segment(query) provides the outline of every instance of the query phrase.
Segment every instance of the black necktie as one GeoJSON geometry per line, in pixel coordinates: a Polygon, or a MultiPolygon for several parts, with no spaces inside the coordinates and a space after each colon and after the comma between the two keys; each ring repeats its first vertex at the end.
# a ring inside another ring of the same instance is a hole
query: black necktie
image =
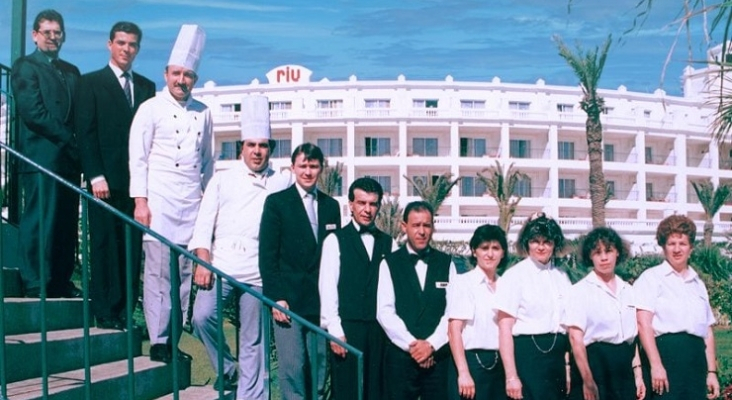
{"type": "Polygon", "coordinates": [[[130,74],[127,70],[121,75],[124,79],[124,85],[123,87],[125,96],[127,100],[128,104],[131,109],[134,105],[132,95],[130,81],[130,74]]]}
{"type": "Polygon", "coordinates": [[[54,59],[50,61],[52,65],[58,74],[61,80],[64,84],[66,84],[66,80],[62,70],[60,61],[58,59],[54,59]]]}

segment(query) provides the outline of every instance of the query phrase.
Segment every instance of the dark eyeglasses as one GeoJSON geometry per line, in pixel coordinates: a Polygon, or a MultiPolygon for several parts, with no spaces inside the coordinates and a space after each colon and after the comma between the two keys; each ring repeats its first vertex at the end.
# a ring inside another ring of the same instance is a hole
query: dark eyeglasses
{"type": "Polygon", "coordinates": [[[46,38],[50,39],[54,37],[62,38],[64,36],[64,32],[63,31],[55,30],[44,30],[40,31],[36,31],[41,34],[46,38]]]}

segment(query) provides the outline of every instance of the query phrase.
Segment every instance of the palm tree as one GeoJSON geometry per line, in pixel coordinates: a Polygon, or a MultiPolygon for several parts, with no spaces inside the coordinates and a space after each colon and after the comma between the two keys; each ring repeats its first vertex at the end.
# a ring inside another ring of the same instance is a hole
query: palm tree
{"type": "Polygon", "coordinates": [[[609,49],[612,42],[611,35],[609,35],[603,45],[588,51],[583,51],[578,45],[575,53],[564,43],[560,37],[555,35],[554,40],[559,48],[559,54],[570,66],[579,80],[583,95],[580,105],[583,111],[587,114],[586,127],[586,137],[588,149],[589,170],[589,185],[591,205],[591,210],[593,227],[605,226],[605,213],[606,187],[603,170],[602,140],[603,136],[600,118],[604,104],[604,99],[597,94],[598,83],[603,71],[609,49]]]}
{"type": "Polygon", "coordinates": [[[704,234],[704,243],[707,247],[711,245],[714,228],[713,218],[719,211],[726,201],[730,196],[730,187],[725,184],[721,184],[715,189],[712,181],[698,181],[691,183],[703,208],[705,213],[704,234]]]}
{"type": "Polygon", "coordinates": [[[387,198],[386,197],[382,200],[382,204],[376,218],[375,223],[378,229],[390,235],[395,241],[400,241],[402,235],[400,223],[402,219],[403,211],[399,204],[398,196],[387,198]]]}
{"type": "Polygon", "coordinates": [[[343,164],[338,161],[334,167],[328,166],[328,161],[326,158],[323,171],[318,178],[317,187],[323,192],[330,196],[338,195],[338,189],[342,184],[342,178],[343,164]]]}
{"type": "Polygon", "coordinates": [[[498,224],[507,234],[510,227],[510,223],[522,197],[515,195],[515,190],[520,180],[529,178],[526,174],[514,169],[511,163],[506,170],[496,159],[496,165],[488,168],[477,174],[479,179],[485,184],[487,193],[496,201],[499,211],[499,217],[498,224]]]}
{"type": "Polygon", "coordinates": [[[415,193],[431,206],[436,213],[449,194],[453,187],[462,179],[459,177],[453,180],[451,173],[445,173],[435,178],[434,179],[428,171],[427,177],[418,177],[410,178],[406,176],[404,177],[413,185],[415,193]]]}

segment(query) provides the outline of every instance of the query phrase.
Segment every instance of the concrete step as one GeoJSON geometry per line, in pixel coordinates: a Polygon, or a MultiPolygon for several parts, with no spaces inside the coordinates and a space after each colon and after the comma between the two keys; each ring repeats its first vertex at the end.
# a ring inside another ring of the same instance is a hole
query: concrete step
{"type": "MultiPolygon", "coordinates": [[[[91,367],[91,399],[118,399],[153,400],[173,391],[172,379],[173,365],[150,361],[147,356],[134,358],[135,384],[135,393],[131,396],[128,390],[128,371],[127,360],[118,361],[91,367]]],[[[85,377],[83,369],[50,375],[48,379],[48,400],[79,400],[85,398],[84,381],[85,377]]],[[[8,384],[8,398],[15,400],[33,400],[43,398],[42,389],[42,381],[40,377],[8,384]]],[[[190,361],[179,363],[180,379],[180,390],[184,389],[190,385],[190,361]]]]}
{"type": "MultiPolygon", "coordinates": [[[[16,298],[4,299],[5,311],[5,319],[6,323],[5,330],[7,335],[13,335],[26,333],[41,332],[41,301],[37,299],[16,298]]],[[[83,300],[79,299],[46,299],[46,311],[47,315],[46,322],[48,331],[81,328],[83,327],[83,300]]]]}
{"type": "Polygon", "coordinates": [[[21,277],[18,268],[12,268],[2,267],[3,279],[3,285],[4,289],[3,291],[4,297],[8,298],[12,298],[23,297],[23,290],[21,277]]]}
{"type": "MultiPolygon", "coordinates": [[[[218,395],[218,391],[214,390],[212,385],[206,386],[191,386],[184,390],[178,392],[178,396],[179,400],[234,400],[236,397],[236,393],[232,391],[225,392],[224,397],[219,399],[218,395]]],[[[174,400],[174,395],[171,393],[156,399],[159,400],[174,400]]]]}
{"type": "MultiPolygon", "coordinates": [[[[42,376],[41,353],[41,333],[27,333],[6,336],[6,358],[11,363],[6,376],[9,383],[32,378],[42,376]],[[17,363],[13,360],[25,360],[17,363]]],[[[72,329],[70,330],[48,331],[47,337],[48,371],[51,374],[83,368],[84,358],[83,329],[72,329]]],[[[89,332],[90,336],[90,365],[96,365],[114,361],[127,359],[127,333],[122,331],[91,328],[89,332]]],[[[141,334],[139,330],[134,330],[133,355],[138,357],[141,353],[141,334]]]]}

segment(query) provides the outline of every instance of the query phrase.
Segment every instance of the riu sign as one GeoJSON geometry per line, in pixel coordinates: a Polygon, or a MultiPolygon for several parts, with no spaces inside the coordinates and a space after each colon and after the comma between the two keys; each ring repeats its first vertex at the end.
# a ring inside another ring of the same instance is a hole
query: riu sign
{"type": "Polygon", "coordinates": [[[282,84],[303,83],[310,82],[310,78],[312,74],[312,71],[302,66],[296,65],[283,65],[275,68],[268,72],[266,76],[270,84],[282,84]]]}

